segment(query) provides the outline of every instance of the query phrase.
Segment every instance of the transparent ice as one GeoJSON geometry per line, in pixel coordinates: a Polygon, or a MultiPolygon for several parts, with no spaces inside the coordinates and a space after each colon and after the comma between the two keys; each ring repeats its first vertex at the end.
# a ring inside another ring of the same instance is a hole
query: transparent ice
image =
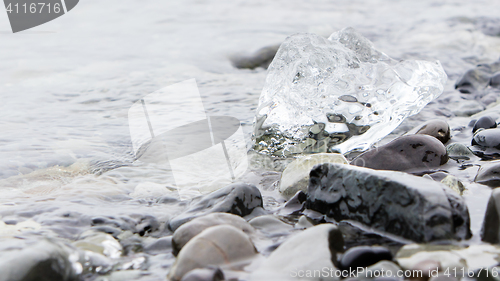
{"type": "Polygon", "coordinates": [[[288,37],[282,44],[269,68],[264,88],[261,94],[254,124],[255,150],[275,156],[289,156],[295,154],[333,151],[345,153],[355,150],[365,150],[395,129],[406,117],[418,113],[423,107],[442,93],[447,77],[440,63],[415,60],[397,61],[376,50],[371,42],[351,28],[347,28],[333,34],[327,39],[314,34],[298,34],[288,37]]]}

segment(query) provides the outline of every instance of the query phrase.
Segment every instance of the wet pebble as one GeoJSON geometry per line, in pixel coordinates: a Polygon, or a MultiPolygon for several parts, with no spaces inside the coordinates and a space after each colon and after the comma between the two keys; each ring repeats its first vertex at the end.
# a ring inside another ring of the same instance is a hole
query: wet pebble
{"type": "Polygon", "coordinates": [[[490,116],[483,116],[479,118],[475,123],[472,130],[474,134],[478,129],[485,129],[496,128],[497,126],[496,120],[490,116]]]}
{"type": "Polygon", "coordinates": [[[269,235],[274,235],[288,233],[294,227],[286,223],[279,219],[273,215],[266,215],[260,216],[252,219],[248,223],[256,229],[269,235]]]}
{"type": "Polygon", "coordinates": [[[144,252],[145,252],[152,255],[163,253],[168,253],[172,251],[172,236],[166,236],[168,237],[163,237],[158,239],[151,243],[147,244],[144,248],[144,252]]]}
{"type": "Polygon", "coordinates": [[[499,211],[500,203],[500,189],[496,188],[492,191],[488,202],[481,230],[481,237],[482,241],[496,244],[500,243],[500,215],[499,211]]]}
{"type": "Polygon", "coordinates": [[[331,163],[348,164],[348,162],[342,154],[328,153],[316,153],[318,154],[307,155],[296,159],[287,165],[281,176],[279,188],[280,194],[287,199],[289,199],[300,190],[300,191],[307,192],[307,187],[309,180],[309,172],[315,165],[323,163],[331,163]]]}
{"type": "Polygon", "coordinates": [[[302,191],[299,191],[289,200],[278,210],[278,214],[283,216],[290,215],[296,215],[300,213],[304,210],[304,205],[307,198],[307,197],[306,193],[302,191]]]}
{"type": "Polygon", "coordinates": [[[449,158],[456,160],[470,160],[474,158],[477,158],[470,149],[466,146],[460,143],[452,143],[446,146],[446,148],[447,154],[449,158]]]}
{"type": "Polygon", "coordinates": [[[232,214],[224,213],[214,213],[196,218],[184,224],[177,229],[172,236],[172,240],[173,254],[177,255],[180,250],[194,237],[200,233],[204,230],[210,227],[218,225],[230,225],[237,228],[242,231],[249,235],[253,233],[254,231],[253,227],[246,221],[242,218],[238,216],[232,214]]]}
{"type": "Polygon", "coordinates": [[[500,149],[500,129],[494,128],[496,129],[486,129],[478,131],[474,134],[471,144],[475,146],[480,146],[486,148],[491,148],[500,149]]]}
{"type": "Polygon", "coordinates": [[[406,171],[421,168],[435,168],[446,163],[448,160],[446,149],[440,141],[433,137],[426,135],[405,135],[377,148],[369,150],[356,158],[350,163],[357,166],[381,170],[385,170],[406,171]]]}
{"type": "Polygon", "coordinates": [[[492,87],[496,88],[500,88],[500,72],[498,72],[491,76],[491,77],[489,81],[489,85],[492,87]]]}
{"type": "Polygon", "coordinates": [[[432,136],[438,139],[439,140],[444,144],[450,140],[450,128],[447,122],[446,122],[442,120],[431,120],[418,127],[415,131],[415,134],[423,134],[432,136]]]}
{"type": "Polygon", "coordinates": [[[169,223],[169,229],[174,231],[183,224],[197,217],[216,212],[220,212],[231,213],[240,216],[245,216],[250,214],[257,208],[262,208],[263,206],[262,196],[258,188],[253,185],[238,183],[230,185],[197,199],[194,199],[188,207],[186,211],[172,219],[169,223]]]}
{"type": "Polygon", "coordinates": [[[171,280],[176,281],[181,280],[185,274],[194,269],[200,268],[204,268],[211,265],[224,265],[229,266],[238,262],[242,262],[251,258],[257,254],[254,246],[249,237],[242,231],[232,226],[226,225],[218,225],[206,229],[189,241],[180,251],[174,264],[170,270],[168,276],[171,280]]]}
{"type": "Polygon", "coordinates": [[[345,252],[340,260],[339,266],[341,269],[345,269],[349,270],[351,269],[356,270],[357,267],[367,267],[376,263],[383,260],[392,261],[392,254],[387,248],[379,246],[359,246],[351,248],[345,252]]]}
{"type": "Polygon", "coordinates": [[[480,169],[478,171],[474,180],[476,182],[482,184],[487,185],[493,188],[498,187],[500,186],[500,161],[495,161],[490,163],[482,165],[480,169]]]}
{"type": "Polygon", "coordinates": [[[245,56],[244,55],[236,56],[236,55],[231,57],[231,61],[233,66],[240,69],[254,69],[258,67],[263,67],[261,68],[267,69],[269,65],[272,61],[274,57],[280,46],[281,45],[274,45],[272,46],[264,47],[255,52],[254,54],[245,56]]]}
{"type": "Polygon", "coordinates": [[[182,281],[221,281],[225,280],[224,274],[223,273],[220,268],[216,267],[212,267],[210,268],[206,268],[196,269],[192,270],[186,274],[184,276],[181,280],[182,281]]]}
{"type": "Polygon", "coordinates": [[[462,195],[465,190],[465,187],[461,181],[456,177],[452,175],[447,175],[445,178],[440,181],[442,183],[449,187],[449,188],[457,193],[457,194],[462,195]]]}

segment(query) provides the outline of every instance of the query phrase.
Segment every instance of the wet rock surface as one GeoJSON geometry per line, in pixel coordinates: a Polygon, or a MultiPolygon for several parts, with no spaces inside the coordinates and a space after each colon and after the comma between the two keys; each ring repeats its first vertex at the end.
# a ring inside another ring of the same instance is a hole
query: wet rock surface
{"type": "Polygon", "coordinates": [[[476,175],[474,179],[475,182],[482,184],[487,185],[493,188],[500,187],[500,163],[499,161],[495,161],[481,166],[476,175]]]}
{"type": "Polygon", "coordinates": [[[500,243],[500,214],[499,210],[500,202],[500,189],[495,188],[492,192],[488,201],[484,219],[481,230],[481,239],[486,242],[496,244],[500,243]]]}
{"type": "Polygon", "coordinates": [[[214,213],[196,218],[180,226],[174,233],[172,238],[173,254],[177,256],[178,253],[186,243],[204,230],[210,227],[218,225],[229,225],[241,230],[245,233],[249,235],[253,233],[254,231],[253,227],[242,218],[238,216],[226,213],[214,213]]]}
{"type": "Polygon", "coordinates": [[[348,270],[352,269],[357,270],[358,267],[367,267],[376,263],[383,260],[392,261],[392,254],[387,248],[378,246],[357,246],[349,249],[343,254],[339,264],[339,268],[348,270]]]}
{"type": "Polygon", "coordinates": [[[316,276],[315,278],[299,276],[298,270],[306,271],[321,270],[326,267],[335,270],[337,265],[337,253],[343,252],[344,248],[344,244],[341,231],[335,225],[331,224],[320,224],[309,228],[291,237],[282,244],[275,250],[271,254],[266,260],[262,261],[260,265],[250,276],[250,280],[339,280],[335,276],[327,277],[316,276]]]}
{"type": "Polygon", "coordinates": [[[244,184],[232,184],[191,202],[186,211],[174,218],[169,223],[169,227],[171,230],[175,230],[183,224],[197,217],[207,214],[217,212],[222,212],[234,214],[240,216],[245,216],[251,214],[254,209],[263,207],[262,196],[258,188],[252,185],[244,184]]]}
{"type": "Polygon", "coordinates": [[[466,204],[461,197],[441,184],[433,181],[403,173],[387,171],[379,171],[347,165],[323,164],[315,167],[311,172],[306,207],[324,214],[339,221],[348,219],[358,221],[368,226],[416,241],[421,242],[444,239],[467,239],[471,237],[469,215],[466,204]]]}
{"type": "MultiPolygon", "coordinates": [[[[451,138],[450,133],[450,128],[447,122],[442,120],[433,120],[426,122],[414,130],[414,134],[421,134],[428,135],[432,136],[436,138],[444,144],[446,144],[450,139],[451,138]]],[[[413,132],[409,132],[410,135],[413,132]]]]}
{"type": "Polygon", "coordinates": [[[474,134],[478,129],[487,129],[496,128],[497,126],[496,120],[490,116],[482,116],[475,122],[472,130],[474,134]]]}
{"type": "Polygon", "coordinates": [[[429,169],[436,168],[444,164],[449,160],[444,146],[440,141],[433,137],[426,135],[407,135],[397,138],[389,143],[366,152],[355,158],[351,163],[352,165],[381,170],[406,171],[416,169],[429,169]]]}
{"type": "Polygon", "coordinates": [[[221,268],[213,267],[211,268],[195,269],[185,274],[181,281],[221,281],[225,280],[225,278],[223,272],[219,269],[221,268]]]}
{"type": "Polygon", "coordinates": [[[256,251],[248,235],[236,228],[228,225],[218,225],[206,229],[189,241],[182,249],[179,253],[177,258],[168,275],[171,280],[181,280],[185,274],[192,270],[209,266],[228,265],[232,263],[241,262],[251,258],[252,256],[256,255],[256,251]]]}

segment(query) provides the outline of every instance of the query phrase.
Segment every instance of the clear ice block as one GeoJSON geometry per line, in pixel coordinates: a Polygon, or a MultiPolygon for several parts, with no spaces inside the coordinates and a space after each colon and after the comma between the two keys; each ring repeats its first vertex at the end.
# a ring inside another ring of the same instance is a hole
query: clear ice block
{"type": "Polygon", "coordinates": [[[376,50],[371,42],[351,28],[347,28],[333,34],[327,39],[314,34],[298,34],[288,37],[282,44],[268,70],[266,82],[260,97],[254,125],[255,150],[271,155],[284,157],[300,153],[334,152],[345,153],[356,150],[365,150],[395,129],[406,117],[418,113],[423,107],[442,93],[447,77],[439,61],[431,62],[416,60],[397,61],[376,50]]]}

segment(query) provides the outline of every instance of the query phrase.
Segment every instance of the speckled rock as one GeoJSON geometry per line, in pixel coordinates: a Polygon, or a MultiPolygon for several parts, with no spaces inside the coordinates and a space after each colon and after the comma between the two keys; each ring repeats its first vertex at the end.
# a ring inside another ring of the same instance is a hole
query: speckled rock
{"type": "Polygon", "coordinates": [[[335,276],[331,277],[317,277],[306,278],[307,271],[321,270],[325,268],[336,270],[337,258],[337,253],[343,251],[344,244],[341,231],[334,224],[321,224],[310,228],[296,234],[289,238],[284,242],[264,261],[260,265],[250,276],[249,280],[253,281],[268,280],[274,280],[278,281],[287,280],[339,280],[335,276]],[[303,276],[299,273],[302,272],[303,276]]]}
{"type": "Polygon", "coordinates": [[[401,236],[414,241],[423,242],[444,239],[466,239],[471,238],[469,213],[464,200],[458,195],[440,183],[427,179],[400,172],[386,171],[380,171],[348,165],[330,164],[322,164],[315,167],[311,172],[306,207],[329,216],[337,221],[346,220],[354,220],[378,230],[401,236]]]}
{"type": "Polygon", "coordinates": [[[171,268],[168,277],[173,281],[178,281],[182,279],[185,274],[192,270],[199,268],[205,268],[209,266],[214,266],[225,265],[230,266],[232,263],[241,262],[251,259],[256,255],[256,251],[249,237],[242,231],[232,226],[226,225],[218,225],[206,229],[189,241],[180,251],[174,264],[171,268]]]}
{"type": "Polygon", "coordinates": [[[482,116],[475,122],[472,130],[474,134],[478,129],[484,129],[497,128],[497,124],[495,119],[490,116],[482,116]]]}
{"type": "Polygon", "coordinates": [[[486,129],[478,131],[474,134],[471,144],[476,146],[480,146],[486,148],[491,148],[500,149],[500,129],[496,128],[492,129],[486,129]]]}
{"type": "Polygon", "coordinates": [[[452,190],[456,192],[457,194],[462,195],[465,190],[465,187],[461,181],[456,177],[452,175],[447,175],[443,180],[442,178],[441,183],[445,184],[447,186],[452,190]]]}
{"type": "Polygon", "coordinates": [[[319,153],[317,154],[308,155],[298,158],[286,166],[281,176],[279,188],[280,193],[284,198],[289,199],[299,191],[307,192],[307,187],[309,180],[309,172],[315,165],[323,163],[329,163],[348,164],[348,162],[342,154],[330,153],[319,153]]]}
{"type": "Polygon", "coordinates": [[[197,217],[216,212],[220,212],[231,213],[240,216],[245,216],[251,214],[254,209],[263,207],[262,197],[258,188],[253,185],[238,183],[236,184],[232,184],[200,198],[194,199],[188,207],[186,211],[174,218],[169,223],[169,229],[174,231],[183,224],[197,217]]]}
{"type": "Polygon", "coordinates": [[[498,187],[500,186],[500,161],[494,161],[487,164],[482,165],[478,171],[475,177],[474,181],[481,184],[487,185],[493,188],[498,187]]]}
{"type": "Polygon", "coordinates": [[[450,128],[447,122],[446,122],[442,120],[430,120],[419,126],[414,130],[413,130],[408,133],[412,133],[414,131],[415,134],[423,134],[432,136],[436,138],[442,142],[444,144],[450,140],[450,128]]]}
{"type": "Polygon", "coordinates": [[[224,213],[213,213],[200,217],[196,218],[184,224],[177,229],[174,233],[172,239],[173,253],[176,257],[178,253],[186,243],[204,230],[210,227],[218,225],[230,225],[239,229],[249,235],[253,233],[254,231],[253,227],[246,221],[242,218],[238,216],[232,214],[224,213]]]}
{"type": "Polygon", "coordinates": [[[426,135],[405,135],[394,140],[387,144],[368,151],[360,155],[350,163],[357,166],[381,170],[387,170],[404,171],[421,168],[429,169],[438,167],[444,164],[449,160],[444,146],[440,141],[433,137],[426,135]]]}
{"type": "Polygon", "coordinates": [[[367,267],[376,263],[380,261],[385,260],[392,261],[392,254],[387,248],[379,246],[358,246],[349,249],[345,252],[340,260],[339,265],[340,269],[355,270],[359,267],[367,267]]]}
{"type": "Polygon", "coordinates": [[[452,143],[448,145],[447,144],[446,149],[449,158],[456,160],[470,160],[474,158],[477,158],[470,149],[466,146],[460,143],[452,143]]]}

